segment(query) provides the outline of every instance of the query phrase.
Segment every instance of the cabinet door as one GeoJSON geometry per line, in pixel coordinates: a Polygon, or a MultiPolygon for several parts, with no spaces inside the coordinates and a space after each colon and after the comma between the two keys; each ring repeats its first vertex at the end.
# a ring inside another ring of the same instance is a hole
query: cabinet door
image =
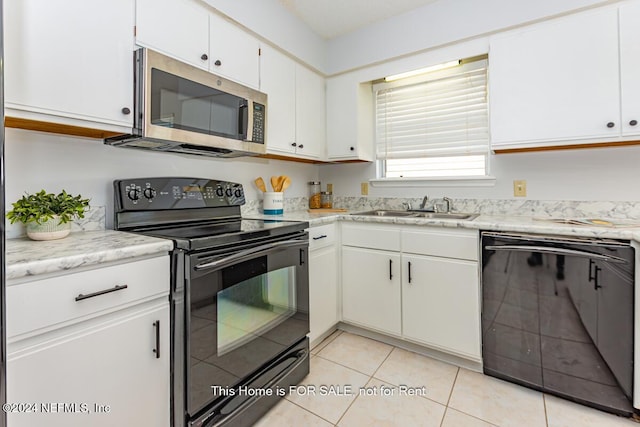
{"type": "Polygon", "coordinates": [[[209,69],[209,12],[192,1],[188,0],[136,0],[136,43],[204,69],[209,69]]]}
{"type": "Polygon", "coordinates": [[[257,89],[259,85],[259,53],[260,45],[258,40],[222,17],[212,13],[209,17],[210,50],[209,69],[212,72],[257,89]]]}
{"type": "Polygon", "coordinates": [[[536,25],[527,29],[492,39],[490,43],[489,68],[489,80],[491,131],[492,146],[496,149],[512,146],[536,146],[562,144],[569,140],[616,137],[620,135],[620,119],[617,13],[614,8],[604,10],[592,11],[536,25]]]}
{"type": "Polygon", "coordinates": [[[623,4],[620,8],[620,52],[621,78],[622,132],[624,136],[640,134],[640,43],[637,42],[640,40],[640,2],[630,2],[623,4]]]}
{"type": "Polygon", "coordinates": [[[142,311],[138,311],[118,319],[112,319],[101,324],[94,319],[86,329],[66,328],[73,331],[65,334],[62,329],[51,334],[55,338],[42,340],[41,344],[13,352],[10,345],[8,349],[7,378],[7,401],[12,402],[34,402],[39,405],[37,413],[8,413],[8,425],[14,427],[44,425],[51,427],[91,426],[95,427],[128,426],[169,426],[169,307],[167,301],[142,311]],[[156,321],[160,323],[160,357],[156,359],[156,321]]]}
{"type": "Polygon", "coordinates": [[[371,84],[360,84],[349,75],[329,78],[326,83],[327,159],[332,160],[363,160],[370,161],[374,159],[373,110],[373,96],[371,84]]]}
{"type": "Polygon", "coordinates": [[[260,59],[260,90],[268,95],[267,122],[267,134],[266,143],[268,152],[278,154],[295,154],[295,116],[296,112],[295,103],[295,65],[294,61],[272,48],[264,45],[260,59]]]}
{"type": "Polygon", "coordinates": [[[309,258],[309,287],[310,315],[310,332],[309,336],[311,343],[330,330],[338,323],[337,306],[338,275],[337,264],[337,252],[335,246],[331,246],[324,248],[312,251],[309,258]]]}
{"type": "Polygon", "coordinates": [[[466,356],[471,356],[477,359],[481,359],[480,336],[480,308],[478,274],[478,266],[477,262],[435,257],[402,255],[403,271],[402,297],[403,313],[403,337],[466,356]]]}
{"type": "Polygon", "coordinates": [[[326,139],[325,98],[325,82],[324,77],[296,63],[296,84],[295,88],[296,98],[296,113],[295,117],[296,127],[296,138],[297,148],[296,153],[301,156],[317,159],[323,158],[325,153],[326,139]]]}
{"type": "Polygon", "coordinates": [[[400,257],[398,253],[349,247],[342,247],[342,270],[343,320],[349,322],[397,336],[401,335],[401,304],[400,257]]]}
{"type": "Polygon", "coordinates": [[[125,114],[123,107],[133,111],[133,54],[134,8],[132,0],[116,0],[105,2],[89,2],[81,0],[22,0],[5,2],[4,26],[5,32],[5,75],[6,107],[12,109],[122,126],[132,127],[132,114],[125,114]]]}

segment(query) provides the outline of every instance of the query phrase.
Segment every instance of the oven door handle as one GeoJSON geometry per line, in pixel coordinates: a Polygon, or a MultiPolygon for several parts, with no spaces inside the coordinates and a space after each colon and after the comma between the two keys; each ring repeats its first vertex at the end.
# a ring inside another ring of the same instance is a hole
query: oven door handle
{"type": "Polygon", "coordinates": [[[297,246],[308,246],[308,240],[287,240],[285,241],[275,242],[240,251],[229,256],[213,261],[198,264],[194,266],[194,270],[199,271],[211,269],[219,269],[232,264],[244,261],[244,260],[258,256],[263,253],[267,253],[275,249],[289,248],[297,246]]]}
{"type": "Polygon", "coordinates": [[[511,245],[486,245],[485,250],[504,251],[529,252],[535,252],[562,255],[575,256],[599,260],[607,262],[618,263],[627,263],[627,261],[621,258],[604,255],[583,251],[561,248],[554,248],[543,246],[511,245]]]}

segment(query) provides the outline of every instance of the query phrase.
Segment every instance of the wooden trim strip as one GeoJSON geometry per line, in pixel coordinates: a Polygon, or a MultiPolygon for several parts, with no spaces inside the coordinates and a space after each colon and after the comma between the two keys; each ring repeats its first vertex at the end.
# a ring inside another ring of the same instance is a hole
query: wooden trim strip
{"type": "Polygon", "coordinates": [[[563,145],[540,147],[530,147],[507,149],[498,149],[494,150],[494,154],[510,154],[515,153],[536,152],[549,151],[566,150],[577,149],[600,148],[614,147],[625,146],[640,145],[640,141],[622,141],[620,142],[609,142],[586,144],[563,145]]]}
{"type": "Polygon", "coordinates": [[[60,134],[75,136],[98,139],[103,139],[121,134],[121,133],[103,130],[70,125],[47,122],[29,119],[10,117],[5,117],[5,127],[60,134]]]}
{"type": "MultiPolygon", "coordinates": [[[[83,127],[22,118],[10,117],[5,117],[5,126],[9,128],[13,128],[43,132],[81,137],[97,139],[103,139],[114,136],[121,135],[121,133],[110,131],[83,127]]],[[[349,163],[362,163],[367,161],[361,160],[350,160],[330,162],[271,154],[256,156],[261,158],[288,161],[311,164],[349,163]]]]}

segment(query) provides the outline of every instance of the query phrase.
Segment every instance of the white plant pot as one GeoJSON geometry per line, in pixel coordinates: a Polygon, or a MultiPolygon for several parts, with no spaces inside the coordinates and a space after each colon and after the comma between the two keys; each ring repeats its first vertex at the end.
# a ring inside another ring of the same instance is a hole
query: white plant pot
{"type": "Polygon", "coordinates": [[[28,237],[33,240],[40,240],[40,241],[61,239],[69,235],[71,230],[71,222],[59,224],[59,216],[55,216],[51,219],[41,223],[31,222],[26,224],[26,232],[28,237]]]}

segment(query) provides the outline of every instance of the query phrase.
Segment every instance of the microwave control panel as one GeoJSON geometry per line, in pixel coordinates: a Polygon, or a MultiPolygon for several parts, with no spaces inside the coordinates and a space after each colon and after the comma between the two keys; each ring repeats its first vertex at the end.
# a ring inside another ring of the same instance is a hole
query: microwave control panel
{"type": "Polygon", "coordinates": [[[115,197],[118,209],[127,210],[173,210],[206,207],[240,206],[246,203],[242,184],[225,181],[214,180],[199,178],[135,178],[114,181],[115,197]]]}
{"type": "Polygon", "coordinates": [[[265,106],[257,102],[253,102],[253,123],[252,142],[264,144],[265,124],[265,106]]]}

